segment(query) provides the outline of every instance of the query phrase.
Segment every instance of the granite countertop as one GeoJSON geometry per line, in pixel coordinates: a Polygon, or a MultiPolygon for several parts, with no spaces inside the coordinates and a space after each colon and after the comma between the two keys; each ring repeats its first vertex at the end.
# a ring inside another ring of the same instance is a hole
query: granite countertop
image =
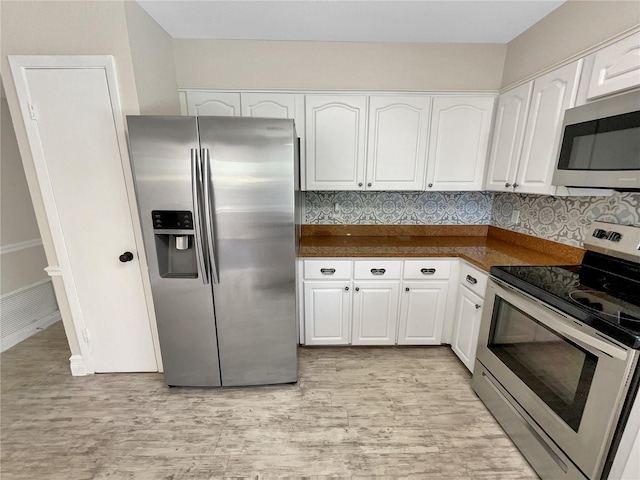
{"type": "Polygon", "coordinates": [[[319,226],[304,225],[299,254],[302,257],[459,257],[486,271],[492,266],[501,265],[553,265],[580,264],[585,250],[490,226],[319,226]]]}

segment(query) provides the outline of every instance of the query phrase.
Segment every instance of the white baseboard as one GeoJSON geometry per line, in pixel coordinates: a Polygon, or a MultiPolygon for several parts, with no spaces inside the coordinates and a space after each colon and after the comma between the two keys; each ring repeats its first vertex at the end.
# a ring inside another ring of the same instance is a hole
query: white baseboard
{"type": "Polygon", "coordinates": [[[47,328],[56,322],[61,320],[61,314],[57,311],[48,316],[40,319],[32,323],[18,331],[5,337],[0,340],[0,351],[4,351],[12,347],[38,332],[47,328]]]}
{"type": "Polygon", "coordinates": [[[70,369],[73,376],[84,376],[88,375],[86,367],[83,360],[82,355],[73,355],[69,358],[70,364],[70,369]]]}
{"type": "Polygon", "coordinates": [[[0,296],[0,351],[4,351],[54,323],[61,318],[56,301],[51,280],[48,278],[0,296]]]}

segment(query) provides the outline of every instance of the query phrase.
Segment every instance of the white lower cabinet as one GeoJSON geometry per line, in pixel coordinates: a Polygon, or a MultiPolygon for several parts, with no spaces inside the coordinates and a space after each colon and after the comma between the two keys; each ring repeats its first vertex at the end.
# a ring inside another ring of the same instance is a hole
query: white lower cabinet
{"type": "Polygon", "coordinates": [[[454,327],[451,345],[454,352],[469,370],[473,372],[482,312],[484,292],[488,278],[487,274],[464,263],[461,269],[461,282],[458,288],[454,321],[454,327]]]}
{"type": "Polygon", "coordinates": [[[444,324],[451,325],[454,309],[452,291],[449,285],[450,277],[456,269],[458,261],[447,259],[400,260],[394,259],[361,259],[355,260],[337,259],[303,260],[303,281],[299,284],[302,291],[304,343],[308,345],[438,345],[442,343],[444,324]]]}
{"type": "Polygon", "coordinates": [[[354,282],[353,305],[353,326],[352,345],[392,345],[396,343],[396,331],[398,312],[398,301],[400,285],[400,280],[392,281],[367,280],[354,282]]]}
{"type": "Polygon", "coordinates": [[[441,344],[443,326],[446,312],[448,287],[448,281],[416,281],[408,282],[404,281],[401,294],[399,324],[397,344],[402,345],[437,345],[441,344]]]}
{"type": "Polygon", "coordinates": [[[350,341],[351,309],[351,280],[337,281],[304,281],[304,317],[305,345],[348,345],[350,341]]]}

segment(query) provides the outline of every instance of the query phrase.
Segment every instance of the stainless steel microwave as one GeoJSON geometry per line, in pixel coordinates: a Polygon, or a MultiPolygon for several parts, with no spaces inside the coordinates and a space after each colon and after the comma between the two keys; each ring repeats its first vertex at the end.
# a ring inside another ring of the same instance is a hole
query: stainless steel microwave
{"type": "Polygon", "coordinates": [[[621,190],[640,190],[640,90],[628,93],[567,110],[564,118],[562,143],[552,183],[560,186],[577,187],[606,188],[621,190]]]}

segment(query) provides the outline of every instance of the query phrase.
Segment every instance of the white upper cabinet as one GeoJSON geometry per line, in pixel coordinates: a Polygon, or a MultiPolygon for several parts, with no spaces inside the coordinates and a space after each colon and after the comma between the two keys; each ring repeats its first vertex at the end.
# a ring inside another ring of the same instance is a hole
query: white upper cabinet
{"type": "Polygon", "coordinates": [[[561,140],[564,112],[569,108],[574,106],[582,63],[582,59],[541,76],[533,81],[505,93],[499,99],[486,185],[486,190],[513,191],[520,193],[546,194],[555,195],[556,189],[551,182],[561,140]]]}
{"type": "Polygon", "coordinates": [[[434,97],[428,159],[427,190],[481,190],[483,186],[483,179],[494,101],[494,97],[434,97]]]}
{"type": "Polygon", "coordinates": [[[586,101],[594,100],[605,95],[640,86],[640,33],[635,33],[592,54],[588,60],[592,66],[590,70],[585,72],[584,78],[588,83],[586,101]]]}
{"type": "Polygon", "coordinates": [[[549,194],[553,195],[556,189],[551,182],[560,144],[562,124],[565,111],[574,105],[578,82],[582,64],[582,59],[553,71],[534,80],[532,96],[526,124],[523,148],[518,168],[514,190],[519,193],[549,194]]]}
{"type": "Polygon", "coordinates": [[[198,115],[221,116],[240,116],[241,112],[240,93],[202,91],[193,91],[186,91],[187,114],[194,116],[198,115]]]}
{"type": "Polygon", "coordinates": [[[426,162],[426,153],[431,99],[427,96],[371,96],[369,102],[368,147],[366,175],[366,190],[423,190],[426,162]]]}
{"type": "Polygon", "coordinates": [[[308,95],[306,99],[306,189],[311,190],[362,190],[364,186],[366,115],[367,97],[358,95],[350,96],[340,96],[308,95]]]}
{"type": "Polygon", "coordinates": [[[533,86],[533,81],[501,94],[498,100],[492,144],[487,175],[486,186],[487,190],[512,191],[515,180],[517,165],[522,147],[527,112],[533,86]]]}

